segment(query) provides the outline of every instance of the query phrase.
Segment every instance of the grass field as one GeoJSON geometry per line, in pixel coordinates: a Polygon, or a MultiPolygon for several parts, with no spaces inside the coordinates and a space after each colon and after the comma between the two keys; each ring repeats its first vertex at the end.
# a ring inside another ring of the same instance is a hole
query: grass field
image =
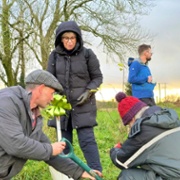
{"type": "MultiPolygon", "coordinates": [[[[104,180],[115,180],[120,172],[120,170],[113,165],[110,159],[109,155],[109,151],[118,141],[122,142],[126,139],[127,135],[127,129],[120,123],[119,118],[120,120],[119,115],[115,108],[103,108],[99,110],[98,109],[97,121],[99,125],[95,127],[95,131],[96,137],[98,143],[103,170],[104,180]]],[[[49,172],[49,168],[48,167],[44,162],[40,162],[29,160],[26,164],[23,169],[17,176],[12,179],[15,180],[52,180],[51,175],[49,172]]],[[[76,133],[74,130],[74,148],[75,154],[79,157],[85,162],[81,151],[78,144],[77,139],[76,133]]],[[[50,137],[51,141],[55,141],[55,130],[51,128],[48,128],[45,122],[44,129],[44,130],[49,137],[50,137]]],[[[164,104],[160,104],[161,106],[175,109],[180,117],[180,105],[179,107],[170,103],[165,105],[164,104]]]]}

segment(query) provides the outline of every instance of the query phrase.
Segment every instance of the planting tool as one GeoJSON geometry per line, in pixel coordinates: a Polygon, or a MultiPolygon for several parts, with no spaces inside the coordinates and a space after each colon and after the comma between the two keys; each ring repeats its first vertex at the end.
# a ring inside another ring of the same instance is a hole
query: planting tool
{"type": "Polygon", "coordinates": [[[71,159],[77,164],[81,167],[88,173],[92,176],[96,178],[96,180],[104,180],[99,176],[87,165],[74,154],[74,152],[73,148],[71,144],[66,138],[62,138],[61,141],[66,142],[66,146],[70,146],[69,147],[70,150],[68,154],[59,154],[60,157],[65,158],[69,158],[71,159]]]}
{"type": "MultiPolygon", "coordinates": [[[[68,176],[65,175],[55,170],[54,168],[50,167],[49,166],[50,170],[53,180],[74,180],[71,178],[69,179],[68,176]]],[[[60,119],[60,116],[55,117],[56,119],[57,133],[57,138],[59,142],[62,138],[61,129],[60,119]]]]}

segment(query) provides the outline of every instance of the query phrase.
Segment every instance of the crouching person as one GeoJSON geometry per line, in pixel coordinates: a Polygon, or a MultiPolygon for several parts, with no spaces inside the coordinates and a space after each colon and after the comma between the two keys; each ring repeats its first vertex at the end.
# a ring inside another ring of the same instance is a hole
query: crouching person
{"type": "Polygon", "coordinates": [[[176,180],[180,179],[180,143],[179,139],[180,135],[180,122],[178,117],[175,111],[171,109],[164,109],[160,107],[156,106],[149,107],[144,103],[136,98],[131,96],[127,97],[124,93],[120,92],[116,95],[116,99],[118,102],[118,110],[121,117],[124,125],[129,125],[130,129],[129,135],[127,140],[123,144],[119,144],[110,150],[110,154],[112,162],[119,168],[122,170],[117,180],[170,180],[176,180]]]}
{"type": "MultiPolygon", "coordinates": [[[[45,108],[53,99],[53,94],[55,90],[62,91],[62,87],[56,78],[50,73],[46,71],[42,70],[35,70],[29,74],[26,78],[26,90],[19,86],[10,87],[0,90],[0,180],[8,180],[20,172],[24,165],[27,160],[29,159],[41,161],[45,161],[49,165],[53,167],[57,170],[74,179],[86,178],[95,179],[89,175],[79,166],[69,159],[64,159],[58,156],[61,152],[65,149],[66,145],[64,142],[56,142],[51,144],[49,140],[46,135],[42,131],[42,118],[39,112],[39,108],[45,108]]],[[[95,171],[96,172],[101,176],[101,172],[95,171]]]]}

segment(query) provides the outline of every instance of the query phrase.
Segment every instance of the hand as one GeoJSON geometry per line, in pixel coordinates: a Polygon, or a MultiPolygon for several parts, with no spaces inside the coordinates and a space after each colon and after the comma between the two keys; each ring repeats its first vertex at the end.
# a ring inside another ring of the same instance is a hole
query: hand
{"type": "Polygon", "coordinates": [[[90,96],[91,94],[90,90],[86,90],[85,92],[81,94],[77,100],[79,102],[75,105],[81,105],[85,103],[90,96]]]}
{"type": "Polygon", "coordinates": [[[152,76],[148,76],[148,83],[152,83],[152,76]]]}
{"type": "Polygon", "coordinates": [[[55,156],[61,153],[62,153],[65,148],[66,144],[65,142],[56,142],[52,144],[51,143],[52,149],[52,155],[55,156]]]}
{"type": "MultiPolygon", "coordinates": [[[[93,177],[89,174],[86,172],[84,172],[81,177],[84,178],[88,178],[92,180],[96,180],[95,177],[93,177]]],[[[102,173],[96,170],[92,170],[99,176],[102,177],[102,173]]]]}

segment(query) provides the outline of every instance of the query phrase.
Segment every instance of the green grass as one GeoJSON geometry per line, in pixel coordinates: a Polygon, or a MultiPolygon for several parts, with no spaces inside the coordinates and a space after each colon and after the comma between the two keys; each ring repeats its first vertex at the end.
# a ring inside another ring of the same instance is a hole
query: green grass
{"type": "MultiPolygon", "coordinates": [[[[110,109],[106,108],[107,109],[102,109],[98,111],[97,119],[98,125],[94,130],[95,130],[96,139],[97,141],[100,153],[101,162],[103,167],[103,171],[104,179],[107,180],[115,180],[120,172],[120,170],[113,165],[110,159],[109,155],[109,151],[118,141],[123,142],[127,137],[127,129],[120,122],[119,114],[118,113],[114,108],[110,109]]],[[[44,162],[40,162],[29,160],[26,164],[23,169],[17,176],[12,179],[14,180],[52,180],[50,172],[48,167],[44,162]]],[[[74,148],[75,154],[85,162],[85,160],[80,149],[77,139],[76,131],[74,131],[74,148]]],[[[44,129],[44,130],[53,142],[56,140],[55,130],[52,128],[48,128],[45,122],[44,129]]],[[[180,107],[178,107],[170,103],[168,104],[160,104],[161,106],[175,109],[179,116],[180,118],[180,107]]]]}

